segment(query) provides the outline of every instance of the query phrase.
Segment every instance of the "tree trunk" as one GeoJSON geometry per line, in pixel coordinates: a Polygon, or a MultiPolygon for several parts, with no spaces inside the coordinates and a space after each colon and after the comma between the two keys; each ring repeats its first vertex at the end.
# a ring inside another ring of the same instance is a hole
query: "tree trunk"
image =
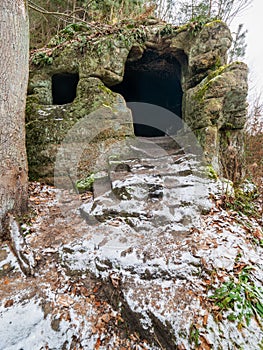
{"type": "Polygon", "coordinates": [[[12,213],[16,215],[22,214],[27,208],[27,163],[25,143],[25,107],[28,76],[29,35],[27,9],[26,0],[1,0],[0,7],[0,42],[1,52],[0,75],[0,178],[0,237],[4,235],[4,223],[8,213],[12,213]]]}

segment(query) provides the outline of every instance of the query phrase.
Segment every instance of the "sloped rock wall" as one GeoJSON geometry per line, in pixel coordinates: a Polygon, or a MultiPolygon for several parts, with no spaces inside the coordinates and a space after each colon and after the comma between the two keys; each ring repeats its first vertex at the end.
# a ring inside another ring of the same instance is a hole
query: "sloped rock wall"
{"type": "MultiPolygon", "coordinates": [[[[113,113],[105,115],[105,129],[110,120],[117,118],[118,122],[113,129],[110,125],[107,135],[103,133],[97,137],[89,154],[85,171],[90,172],[98,153],[102,151],[99,145],[106,139],[108,145],[133,134],[132,116],[122,97],[109,89],[123,80],[126,61],[139,61],[146,51],[152,51],[159,57],[164,57],[163,71],[169,70],[169,64],[165,65],[165,58],[168,54],[176,59],[181,65],[181,82],[183,93],[183,105],[182,118],[186,125],[196,134],[203,149],[206,160],[221,174],[235,180],[239,179],[242,174],[243,135],[242,131],[246,118],[247,66],[243,63],[227,64],[227,51],[231,44],[231,35],[227,26],[222,21],[215,21],[198,28],[190,24],[178,28],[162,23],[130,25],[122,28],[107,28],[103,34],[98,30],[96,34],[84,26],[69,37],[63,33],[53,39],[48,48],[33,53],[31,57],[31,71],[27,104],[27,144],[30,173],[32,178],[52,178],[55,158],[58,146],[75,123],[100,107],[109,108],[113,113]],[[79,73],[79,81],[74,102],[64,105],[52,105],[52,76],[58,73],[79,73]],[[126,127],[122,128],[121,123],[125,123],[126,127]]],[[[90,131],[97,120],[90,119],[90,131]]]]}

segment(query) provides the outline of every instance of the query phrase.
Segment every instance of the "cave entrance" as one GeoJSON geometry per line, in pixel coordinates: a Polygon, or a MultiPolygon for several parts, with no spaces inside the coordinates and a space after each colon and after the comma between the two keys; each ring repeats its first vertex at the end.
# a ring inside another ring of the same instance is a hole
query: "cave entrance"
{"type": "Polygon", "coordinates": [[[182,99],[183,93],[181,83],[181,66],[177,59],[170,54],[165,54],[161,55],[157,52],[152,50],[146,50],[141,59],[133,62],[129,62],[129,56],[126,64],[124,77],[122,83],[111,87],[112,91],[119,93],[124,97],[133,114],[134,132],[136,136],[153,137],[162,136],[166,134],[173,135],[182,127],[182,99]]]}
{"type": "Polygon", "coordinates": [[[61,105],[73,102],[76,96],[76,92],[77,86],[79,79],[79,75],[75,73],[76,74],[68,73],[61,73],[57,74],[52,75],[52,92],[53,104],[56,105],[61,105]]]}

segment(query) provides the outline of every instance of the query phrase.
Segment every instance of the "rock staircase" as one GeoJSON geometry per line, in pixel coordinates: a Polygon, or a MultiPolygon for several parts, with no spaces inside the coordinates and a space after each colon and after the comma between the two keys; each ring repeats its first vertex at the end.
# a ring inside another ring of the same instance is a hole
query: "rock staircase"
{"type": "Polygon", "coordinates": [[[192,275],[197,271],[200,261],[194,255],[195,248],[189,248],[193,233],[192,227],[200,224],[200,212],[210,210],[211,204],[208,199],[209,181],[204,175],[204,168],[199,158],[192,154],[187,154],[169,137],[151,139],[147,138],[138,138],[132,142],[123,154],[110,157],[108,170],[97,175],[94,184],[94,201],[82,205],[80,212],[88,223],[87,235],[83,239],[61,247],[60,254],[62,264],[70,274],[85,276],[85,273],[90,273],[103,283],[103,292],[115,309],[121,308],[122,314],[132,328],[138,331],[143,338],[148,339],[150,345],[149,349],[176,349],[178,333],[186,325],[176,322],[189,305],[196,307],[199,301],[186,291],[192,284],[192,275]]]}
{"type": "Polygon", "coordinates": [[[92,205],[83,206],[81,210],[85,217],[92,221],[106,222],[117,218],[124,221],[137,231],[144,233],[162,228],[180,232],[187,231],[197,220],[201,211],[207,210],[209,205],[207,199],[208,195],[206,187],[207,183],[200,160],[196,155],[186,154],[173,138],[166,136],[151,138],[137,138],[130,144],[124,155],[110,156],[108,170],[97,174],[94,183],[94,201],[92,205]]]}

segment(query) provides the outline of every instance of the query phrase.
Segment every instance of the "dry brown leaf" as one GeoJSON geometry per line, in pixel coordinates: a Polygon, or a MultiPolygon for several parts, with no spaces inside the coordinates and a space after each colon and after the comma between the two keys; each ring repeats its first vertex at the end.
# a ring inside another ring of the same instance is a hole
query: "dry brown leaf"
{"type": "Polygon", "coordinates": [[[262,231],[260,229],[256,228],[253,232],[253,236],[258,239],[262,239],[263,238],[262,231]]]}
{"type": "Polygon", "coordinates": [[[57,299],[57,303],[61,305],[61,306],[68,307],[74,303],[74,300],[70,297],[67,295],[59,295],[57,299]]]}
{"type": "Polygon", "coordinates": [[[235,265],[234,264],[235,274],[239,274],[244,268],[245,267],[248,265],[244,263],[239,263],[235,265]]]}
{"type": "Polygon", "coordinates": [[[99,318],[104,322],[107,323],[110,321],[111,317],[108,313],[104,314],[99,318]]]}
{"type": "Polygon", "coordinates": [[[6,308],[13,306],[14,302],[14,300],[12,299],[8,300],[7,300],[4,305],[5,309],[6,308]]]}
{"type": "Polygon", "coordinates": [[[116,227],[120,225],[120,222],[116,221],[113,221],[109,222],[109,225],[114,226],[116,227]]]}
{"type": "Polygon", "coordinates": [[[100,301],[95,301],[94,303],[96,307],[100,307],[102,305],[100,301]]]}
{"type": "Polygon", "coordinates": [[[97,330],[101,330],[103,327],[104,329],[105,323],[101,318],[99,318],[96,324],[96,326],[97,330]]]}
{"type": "Polygon", "coordinates": [[[89,292],[87,288],[83,286],[81,286],[80,289],[80,294],[83,296],[88,297],[90,293],[89,292]]]}
{"type": "Polygon", "coordinates": [[[6,277],[3,282],[4,285],[8,285],[10,282],[10,280],[6,277]]]}
{"type": "Polygon", "coordinates": [[[101,344],[101,342],[100,338],[98,338],[95,345],[94,349],[97,350],[98,350],[101,344]]]}
{"type": "Polygon", "coordinates": [[[208,280],[204,280],[204,283],[207,285],[211,285],[211,280],[207,279],[208,280]]]}
{"type": "Polygon", "coordinates": [[[63,312],[62,316],[61,314],[61,319],[66,320],[64,321],[69,321],[70,323],[71,319],[69,311],[65,311],[67,312],[63,312]]]}
{"type": "Polygon", "coordinates": [[[96,334],[97,332],[97,330],[95,326],[92,326],[91,329],[92,334],[96,334]]]}
{"type": "Polygon", "coordinates": [[[212,310],[215,311],[219,311],[220,309],[220,307],[216,305],[213,305],[212,310]]]}
{"type": "Polygon", "coordinates": [[[207,325],[208,318],[209,314],[207,313],[206,313],[203,318],[203,326],[206,327],[207,325]]]}
{"type": "Polygon", "coordinates": [[[199,340],[201,343],[198,348],[198,350],[210,350],[212,348],[211,343],[210,345],[208,341],[204,336],[200,335],[202,336],[199,336],[199,340]]]}
{"type": "Polygon", "coordinates": [[[179,344],[177,347],[178,350],[186,350],[185,346],[183,344],[179,344]]]}
{"type": "Polygon", "coordinates": [[[91,292],[96,293],[97,293],[100,287],[101,286],[98,286],[94,287],[93,291],[91,292]]]}

